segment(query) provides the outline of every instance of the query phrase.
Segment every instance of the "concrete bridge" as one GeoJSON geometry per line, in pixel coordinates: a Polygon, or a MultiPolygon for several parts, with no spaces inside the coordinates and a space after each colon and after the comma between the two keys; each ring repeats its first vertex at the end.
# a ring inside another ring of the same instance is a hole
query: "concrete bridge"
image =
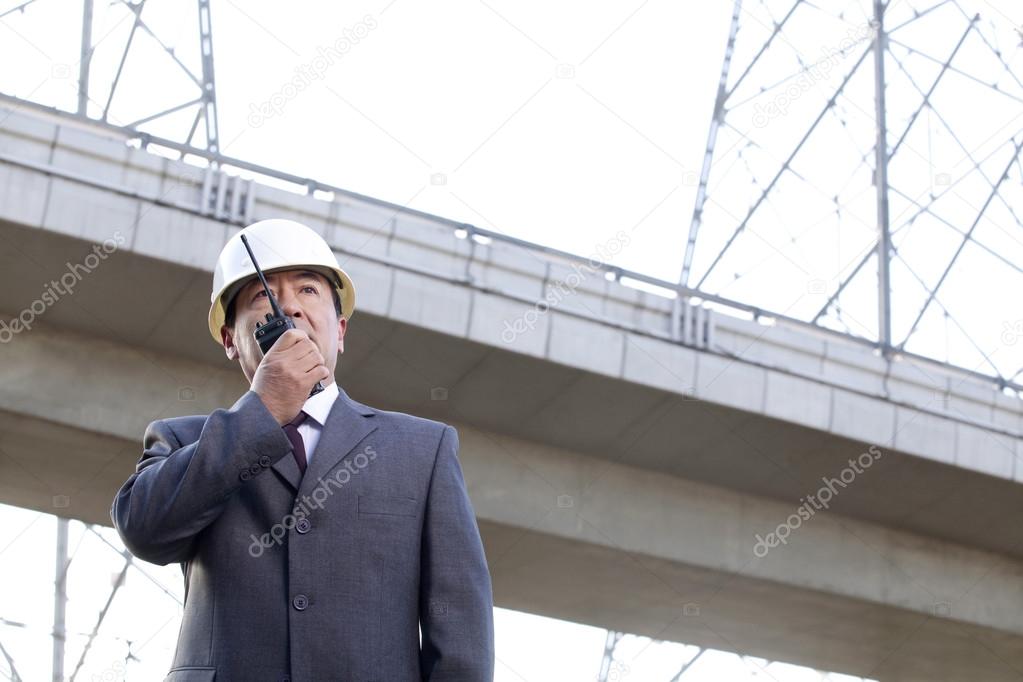
{"type": "Polygon", "coordinates": [[[882,357],[867,343],[720,301],[683,302],[671,285],[374,200],[282,175],[242,181],[234,170],[211,171],[156,144],[139,144],[110,129],[84,127],[43,110],[0,111],[0,502],[109,525],[109,503],[141,453],[141,435],[150,420],[229,406],[248,386],[204,330],[212,267],[221,246],[242,224],[273,215],[301,220],[324,234],[357,284],[359,298],[337,379],[358,401],[444,420],[460,429],[462,464],[480,522],[500,606],[641,634],[887,680],[1023,680],[1023,549],[1020,542],[1022,402],[986,377],[915,356],[882,357]]]}

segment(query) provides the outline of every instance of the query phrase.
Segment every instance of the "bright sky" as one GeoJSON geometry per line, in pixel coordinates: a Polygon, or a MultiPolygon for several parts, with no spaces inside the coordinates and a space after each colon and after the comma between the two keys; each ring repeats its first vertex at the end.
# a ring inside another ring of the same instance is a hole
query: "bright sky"
{"type": "MultiPolygon", "coordinates": [[[[733,3],[682,3],[642,0],[617,3],[369,0],[293,3],[212,0],[221,148],[225,154],[586,256],[625,227],[634,238],[613,264],[674,282],[679,279],[733,3]],[[324,60],[324,50],[344,37],[356,36],[346,53],[324,60]],[[292,93],[287,84],[305,76],[310,86],[292,93]]],[[[895,341],[903,339],[927,297],[914,272],[933,286],[962,239],[958,232],[969,228],[1010,157],[1006,142],[1021,129],[1023,6],[1011,0],[960,2],[986,32],[966,40],[948,89],[939,89],[891,167],[891,183],[919,203],[940,194],[933,211],[910,223],[914,205],[900,194],[892,197],[892,223],[901,259],[893,265],[895,341]],[[1015,70],[1015,76],[990,57],[995,45],[1015,70]],[[999,84],[1000,94],[968,77],[999,84]],[[977,162],[985,174],[968,173],[977,162]]],[[[867,68],[824,120],[762,210],[704,282],[706,290],[808,319],[823,305],[874,238],[875,211],[869,169],[858,163],[873,145],[873,96],[867,68]]],[[[824,11],[803,7],[774,50],[734,93],[728,127],[722,128],[690,284],[696,284],[862,51],[868,29],[863,0],[837,0],[824,11]]],[[[1023,251],[1019,162],[1008,169],[1009,181],[973,233],[987,248],[967,242],[939,297],[952,317],[930,305],[909,348],[987,373],[1011,376],[1023,363],[1023,318],[1017,292],[1023,251]]],[[[55,517],[0,506],[1,640],[26,680],[48,677],[55,517]]],[[[116,679],[128,636],[136,643],[133,679],[158,679],[166,669],[176,634],[181,571],[144,565],[132,570],[78,679],[116,679]]],[[[0,76],[1,91],[70,109],[74,106],[80,31],[76,4],[41,0],[0,20],[0,61],[19,65],[0,76]]],[[[605,631],[498,609],[498,680],[593,680],[598,672],[605,631]]],[[[149,36],[139,32],[110,110],[110,122],[124,125],[193,98],[197,90],[149,36]]],[[[73,633],[90,632],[121,562],[116,532],[94,534],[73,522],[69,622],[73,633]]],[[[123,4],[96,2],[90,115],[101,113],[132,21],[123,4]]],[[[940,67],[898,43],[892,48],[913,78],[889,61],[890,144],[899,136],[940,67]]],[[[628,637],[619,649],[626,680],[668,680],[695,649],[628,637]]],[[[183,62],[199,74],[194,11],[178,12],[181,3],[149,0],[142,16],[183,62]]],[[[694,665],[686,680],[820,679],[810,672],[711,652],[694,665]]],[[[947,57],[964,27],[955,3],[894,37],[928,55],[947,57]]],[[[730,82],[734,83],[790,2],[746,2],[730,82]]],[[[863,335],[876,334],[872,262],[843,297],[843,315],[828,317],[829,325],[863,335]]],[[[148,125],[157,134],[183,140],[195,110],[189,109],[148,125]]],[[[891,0],[892,26],[930,1],[891,0]]],[[[67,645],[72,667],[85,641],[77,633],[67,645]]],[[[0,0],[0,14],[22,1],[0,0]]]]}

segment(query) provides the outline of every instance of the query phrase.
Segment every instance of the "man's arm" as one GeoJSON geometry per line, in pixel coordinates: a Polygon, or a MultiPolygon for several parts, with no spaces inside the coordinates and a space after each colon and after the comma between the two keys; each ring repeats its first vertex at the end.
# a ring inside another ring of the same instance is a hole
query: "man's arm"
{"type": "Polygon", "coordinates": [[[249,390],[229,409],[218,409],[208,416],[197,442],[181,445],[170,427],[164,421],[155,421],[147,428],[144,439],[144,451],[136,469],[116,495],[111,510],[111,517],[125,545],[136,557],[160,565],[187,560],[193,555],[195,537],[219,516],[231,495],[252,476],[241,474],[255,464],[260,472],[268,470],[263,464],[275,462],[290,451],[290,441],[256,393],[249,390]]]}
{"type": "Polygon", "coordinates": [[[438,447],[426,505],[422,544],[420,601],[420,618],[422,637],[420,663],[423,680],[434,682],[457,680],[461,682],[492,682],[494,673],[493,601],[491,581],[473,509],[467,494],[457,455],[459,444],[457,430],[446,425],[438,447]]]}

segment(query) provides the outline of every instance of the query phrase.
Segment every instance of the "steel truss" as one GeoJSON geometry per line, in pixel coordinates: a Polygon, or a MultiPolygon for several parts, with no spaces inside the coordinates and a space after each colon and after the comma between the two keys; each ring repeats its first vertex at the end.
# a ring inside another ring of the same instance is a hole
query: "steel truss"
{"type": "MultiPolygon", "coordinates": [[[[718,294],[757,267],[725,275],[725,265],[746,266],[751,249],[763,251],[767,239],[758,231],[781,231],[806,220],[778,205],[791,199],[794,188],[833,206],[831,241],[850,225],[869,228],[872,236],[865,249],[831,281],[817,283],[825,302],[797,318],[871,341],[886,358],[912,351],[935,357],[935,312],[943,318],[946,348],[951,328],[1002,386],[1015,380],[1023,371],[1006,372],[968,328],[945,298],[954,299],[950,274],[962,277],[966,250],[971,248],[1014,276],[1023,274],[1023,249],[1010,255],[988,241],[992,236],[1023,247],[1021,200],[1023,125],[1018,116],[977,145],[966,141],[972,123],[949,115],[950,104],[977,96],[979,107],[1007,107],[1015,112],[1023,102],[1023,32],[988,2],[978,5],[989,17],[967,11],[968,0],[854,0],[834,9],[804,0],[735,0],[720,79],[679,281],[681,286],[718,294]],[[796,35],[808,20],[842,22],[857,39],[828,46],[824,60],[808,61],[796,35]],[[857,319],[843,301],[855,287],[861,289],[876,270],[874,323],[857,319]],[[838,182],[819,182],[806,170],[814,159],[827,168],[834,148],[851,147],[838,182]],[[925,256],[942,265],[938,272],[921,273],[920,230],[942,231],[941,238],[955,243],[925,256]],[[945,172],[929,144],[939,136],[966,166],[945,172]],[[773,118],[783,119],[796,136],[777,144],[773,118]],[[852,203],[865,207],[864,194],[872,194],[873,220],[848,208],[852,203]],[[923,171],[931,180],[926,192],[911,186],[923,171]],[[892,308],[912,324],[893,329],[892,308]],[[837,68],[841,80],[832,85],[822,67],[837,68]],[[904,101],[896,116],[891,111],[893,91],[904,101]],[[873,112],[857,102],[873,94],[873,112]],[[754,187],[750,196],[741,196],[736,187],[754,187]],[[730,210],[745,203],[749,206],[736,216],[730,210]],[[779,64],[792,67],[778,79],[779,64]],[[987,70],[974,66],[986,58],[987,70]],[[942,38],[933,37],[939,21],[942,38]],[[912,148],[926,141],[927,151],[912,148]]],[[[767,244],[799,267],[789,256],[803,237],[823,228],[813,223],[785,248],[767,244]]]]}

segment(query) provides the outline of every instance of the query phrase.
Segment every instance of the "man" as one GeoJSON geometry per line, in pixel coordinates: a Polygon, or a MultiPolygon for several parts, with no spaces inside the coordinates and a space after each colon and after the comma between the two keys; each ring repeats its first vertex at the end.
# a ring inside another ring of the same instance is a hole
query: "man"
{"type": "Polygon", "coordinates": [[[182,562],[186,599],[176,652],[166,682],[289,680],[293,682],[492,680],[494,655],[491,582],[478,530],[457,457],[458,433],[448,424],[368,407],[350,398],[334,381],[334,369],[354,307],[354,287],[324,240],[307,226],[287,220],[264,220],[242,230],[279,306],[298,328],[286,331],[263,357],[252,332],[272,309],[238,234],[226,244],[216,266],[208,328],[232,361],[238,361],[251,388],[230,407],[207,415],[157,420],[147,427],[140,463],[115,497],[110,515],[127,548],[137,557],[158,564],[182,562]],[[325,389],[309,396],[318,381],[325,389]]]}

